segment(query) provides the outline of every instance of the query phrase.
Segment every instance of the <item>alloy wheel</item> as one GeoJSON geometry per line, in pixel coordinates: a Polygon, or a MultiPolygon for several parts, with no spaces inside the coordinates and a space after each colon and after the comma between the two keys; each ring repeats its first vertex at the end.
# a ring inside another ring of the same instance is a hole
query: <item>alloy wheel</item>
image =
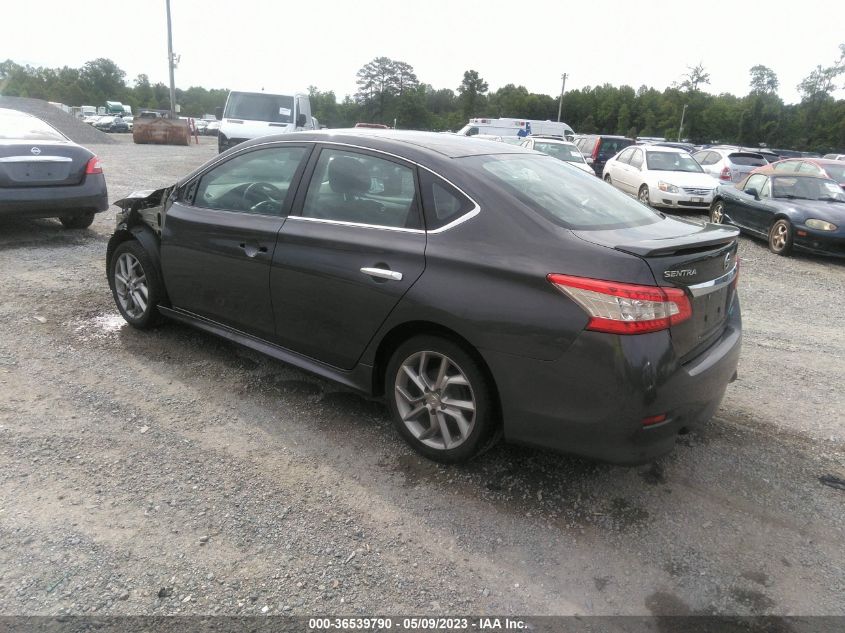
{"type": "Polygon", "coordinates": [[[400,366],[395,379],[394,394],[396,405],[403,422],[412,435],[418,440],[429,447],[440,450],[454,449],[464,443],[470,435],[475,424],[476,402],[471,384],[463,370],[448,356],[434,351],[420,351],[408,357],[400,366]]]}
{"type": "Polygon", "coordinates": [[[712,207],[711,218],[711,222],[720,224],[723,223],[724,217],[724,210],[722,202],[718,202],[712,207]]]}
{"type": "Polygon", "coordinates": [[[770,240],[773,249],[777,251],[782,251],[786,246],[788,239],[788,227],[783,222],[779,222],[773,227],[770,240]]]}
{"type": "Polygon", "coordinates": [[[638,194],[638,198],[643,204],[650,205],[649,192],[647,187],[640,187],[638,194]]]}
{"type": "Polygon", "coordinates": [[[145,272],[140,262],[133,254],[126,252],[120,255],[115,263],[114,274],[115,291],[121,307],[128,316],[134,319],[140,319],[146,311],[149,300],[149,290],[145,272]]]}

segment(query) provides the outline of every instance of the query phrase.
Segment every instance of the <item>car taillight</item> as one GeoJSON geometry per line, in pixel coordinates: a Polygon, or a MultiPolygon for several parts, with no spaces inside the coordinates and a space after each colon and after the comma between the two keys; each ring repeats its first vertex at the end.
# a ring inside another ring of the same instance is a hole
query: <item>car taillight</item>
{"type": "Polygon", "coordinates": [[[728,167],[724,167],[721,172],[719,178],[721,180],[725,180],[730,181],[731,179],[731,172],[729,168],[728,167]]]}
{"type": "Polygon", "coordinates": [[[637,285],[558,274],[550,274],[546,277],[555,287],[576,302],[591,317],[585,329],[594,331],[619,334],[639,334],[663,330],[689,319],[692,314],[691,304],[683,289],[637,285]]]}
{"type": "Polygon", "coordinates": [[[103,173],[100,159],[96,156],[93,156],[88,162],[86,166],[85,173],[86,175],[91,174],[101,174],[103,173]]]}
{"type": "Polygon", "coordinates": [[[595,162],[598,158],[600,148],[602,140],[601,138],[598,138],[593,148],[592,157],[595,162]]]}

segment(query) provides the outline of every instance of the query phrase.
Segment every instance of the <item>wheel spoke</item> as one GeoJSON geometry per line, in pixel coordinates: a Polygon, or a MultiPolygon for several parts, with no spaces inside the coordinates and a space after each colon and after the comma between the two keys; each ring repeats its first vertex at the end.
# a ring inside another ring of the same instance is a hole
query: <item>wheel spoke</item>
{"type": "Polygon", "coordinates": [[[449,362],[448,358],[445,356],[441,357],[441,361],[436,380],[434,384],[434,389],[441,389],[444,385],[444,381],[446,378],[446,372],[448,368],[449,362]]]}
{"type": "Polygon", "coordinates": [[[430,439],[435,435],[439,428],[437,419],[433,412],[429,412],[429,427],[421,434],[418,437],[419,440],[426,440],[430,439]]]}
{"type": "Polygon", "coordinates": [[[448,376],[445,382],[444,387],[453,385],[458,386],[468,386],[469,383],[463,374],[456,374],[458,375],[448,376]]]}
{"type": "Polygon", "coordinates": [[[420,405],[415,408],[411,410],[403,416],[403,421],[408,421],[413,419],[417,417],[420,413],[426,409],[426,405],[420,405]]]}
{"type": "Polygon", "coordinates": [[[428,358],[428,352],[422,352],[420,356],[420,360],[419,364],[418,375],[423,385],[423,390],[427,391],[431,389],[430,383],[426,375],[426,365],[428,358]]]}
{"type": "Polygon", "coordinates": [[[460,410],[448,407],[442,411],[446,415],[450,416],[457,424],[463,441],[468,436],[470,429],[470,424],[464,415],[460,410]]]}
{"type": "Polygon", "coordinates": [[[396,391],[410,404],[414,404],[422,400],[423,396],[414,397],[409,394],[404,388],[400,386],[396,386],[396,391]]]}
{"type": "Polygon", "coordinates": [[[417,387],[423,394],[428,390],[425,384],[420,377],[411,367],[407,365],[403,365],[402,369],[405,373],[417,387]]]}
{"type": "Polygon", "coordinates": [[[475,406],[474,402],[470,401],[462,400],[454,400],[450,398],[443,398],[442,403],[448,407],[452,407],[465,410],[475,412],[475,406]]]}
{"type": "Polygon", "coordinates": [[[449,449],[453,443],[446,419],[442,413],[438,412],[436,415],[437,420],[443,441],[445,449],[449,449]]]}
{"type": "Polygon", "coordinates": [[[146,309],[147,303],[138,291],[132,293],[133,300],[138,307],[141,312],[144,312],[146,309]]]}

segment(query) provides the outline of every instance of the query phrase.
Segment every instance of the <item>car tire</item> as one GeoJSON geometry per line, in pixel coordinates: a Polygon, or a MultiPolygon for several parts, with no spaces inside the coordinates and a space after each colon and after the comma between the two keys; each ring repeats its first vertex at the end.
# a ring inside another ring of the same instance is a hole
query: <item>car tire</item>
{"type": "Polygon", "coordinates": [[[711,204],[710,211],[710,221],[716,224],[720,224],[724,223],[724,204],[722,200],[716,200],[711,204]]]}
{"type": "Polygon", "coordinates": [[[63,226],[67,229],[86,229],[94,222],[95,212],[85,212],[76,214],[60,216],[59,219],[63,226]]]}
{"type": "Polygon", "coordinates": [[[770,251],[775,254],[783,256],[789,255],[792,249],[793,243],[793,232],[791,224],[787,219],[781,218],[774,222],[770,228],[768,235],[768,246],[770,251]]]}
{"type": "Polygon", "coordinates": [[[139,329],[148,329],[157,325],[163,320],[157,308],[163,296],[163,290],[151,258],[139,242],[132,240],[120,243],[113,252],[108,271],[108,280],[115,303],[124,319],[132,326],[139,329]]]}
{"type": "Polygon", "coordinates": [[[642,185],[638,191],[638,200],[647,206],[651,206],[649,194],[649,189],[647,185],[642,185]]]}
{"type": "Polygon", "coordinates": [[[461,346],[450,340],[439,336],[424,335],[411,338],[400,345],[392,354],[385,373],[385,394],[392,419],[400,435],[418,452],[432,460],[445,463],[465,462],[489,449],[498,440],[500,427],[498,410],[490,380],[478,361],[461,346]]]}
{"type": "Polygon", "coordinates": [[[605,182],[610,185],[612,185],[611,175],[607,174],[604,177],[604,182],[605,182]]]}

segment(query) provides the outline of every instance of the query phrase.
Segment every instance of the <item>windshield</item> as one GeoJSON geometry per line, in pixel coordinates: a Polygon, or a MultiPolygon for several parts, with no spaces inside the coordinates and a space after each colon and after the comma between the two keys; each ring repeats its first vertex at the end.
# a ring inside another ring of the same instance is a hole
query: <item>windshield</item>
{"type": "Polygon", "coordinates": [[[257,93],[232,92],[227,101],[224,117],[228,118],[285,123],[293,123],[294,98],[292,96],[257,93]]]}
{"type": "Polygon", "coordinates": [[[832,180],[808,177],[792,177],[781,176],[772,178],[772,196],[775,198],[794,199],[823,200],[839,202],[845,202],[845,193],[839,185],[832,180]]]}
{"type": "Polygon", "coordinates": [[[566,228],[580,230],[614,229],[646,225],[661,221],[658,213],[606,184],[594,176],[564,165],[561,161],[542,156],[506,155],[487,155],[463,158],[479,168],[486,174],[489,183],[555,223],[566,228]]]}
{"type": "Polygon", "coordinates": [[[548,143],[535,141],[534,145],[534,149],[564,161],[582,163],[586,162],[578,149],[574,146],[557,143],[548,143]]]}
{"type": "Polygon", "coordinates": [[[701,166],[690,155],[673,152],[661,152],[647,151],[646,156],[647,166],[649,170],[658,171],[667,171],[690,172],[703,173],[701,166]]]}
{"type": "Polygon", "coordinates": [[[0,139],[7,140],[14,139],[32,141],[63,141],[68,140],[62,134],[46,123],[34,117],[13,115],[9,116],[0,116],[0,139]]]}

